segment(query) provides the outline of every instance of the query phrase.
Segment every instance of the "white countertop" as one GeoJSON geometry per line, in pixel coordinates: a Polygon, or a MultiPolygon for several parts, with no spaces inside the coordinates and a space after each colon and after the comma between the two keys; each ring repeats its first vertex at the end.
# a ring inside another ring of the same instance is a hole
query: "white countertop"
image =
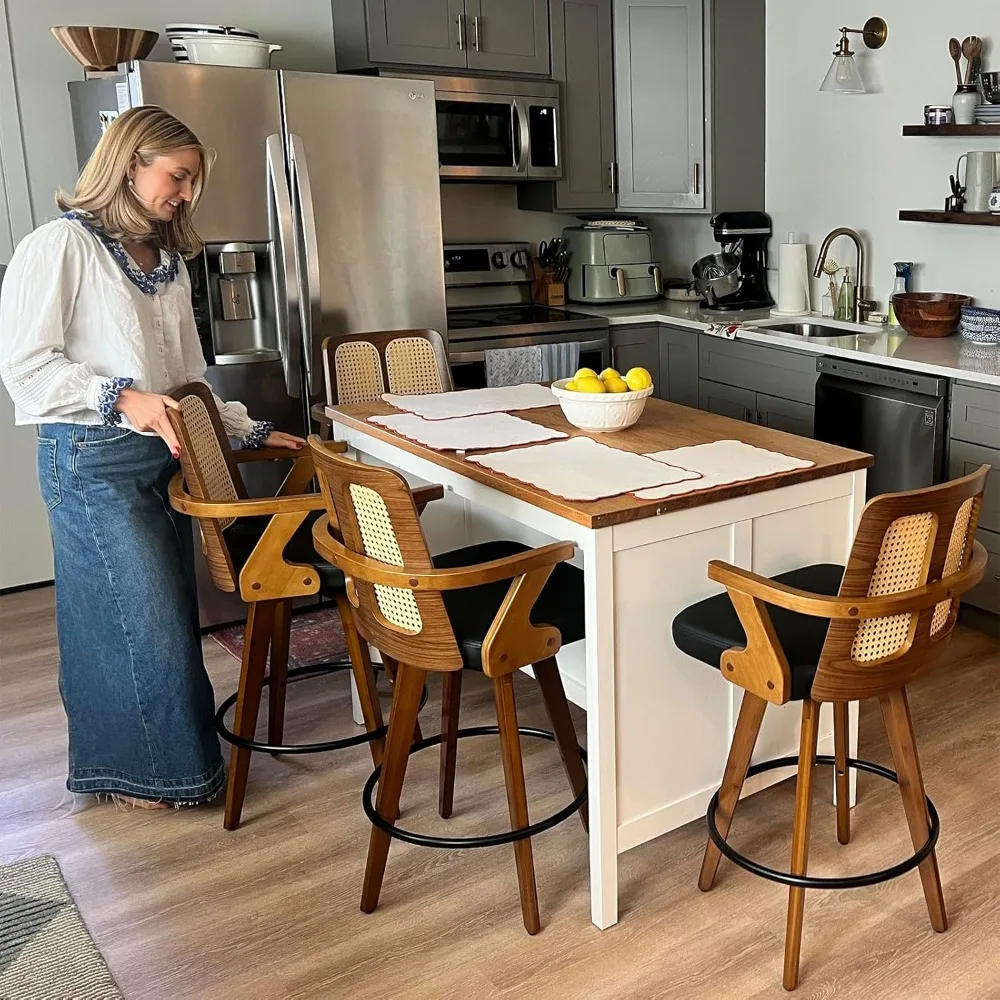
{"type": "Polygon", "coordinates": [[[809,338],[767,329],[772,325],[795,321],[771,317],[768,310],[729,313],[707,310],[698,302],[690,303],[661,299],[624,305],[591,305],[567,302],[566,308],[576,312],[607,317],[611,325],[650,323],[661,323],[706,332],[710,325],[729,322],[742,324],[736,339],[759,342],[831,357],[840,357],[992,386],[1000,387],[1000,345],[974,345],[957,335],[946,338],[915,338],[896,328],[863,326],[812,316],[812,321],[843,329],[854,335],[841,338],[809,338]]]}

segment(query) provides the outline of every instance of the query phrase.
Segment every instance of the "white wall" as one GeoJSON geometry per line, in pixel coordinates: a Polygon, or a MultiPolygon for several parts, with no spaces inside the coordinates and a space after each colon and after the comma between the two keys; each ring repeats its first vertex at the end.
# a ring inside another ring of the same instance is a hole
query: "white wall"
{"type": "MultiPolygon", "coordinates": [[[[810,263],[821,240],[833,227],[846,226],[860,230],[871,250],[869,276],[874,298],[884,306],[892,286],[893,260],[916,261],[915,288],[972,294],[983,304],[1000,307],[1000,233],[993,228],[898,222],[899,209],[942,209],[958,154],[970,149],[1000,149],[1000,139],[902,138],[902,124],[921,124],[924,104],[949,104],[955,88],[954,67],[947,50],[948,37],[977,33],[994,44],[983,60],[986,68],[1000,69],[1000,4],[995,0],[965,0],[949,5],[936,0],[844,0],[836,6],[793,0],[767,0],[767,94],[766,207],[774,222],[775,242],[783,241],[788,230],[812,245],[810,263]],[[847,96],[818,93],[842,24],[858,28],[875,13],[888,23],[888,39],[882,50],[868,51],[858,36],[850,36],[865,77],[878,91],[867,95],[847,96]]],[[[837,240],[831,256],[854,267],[854,250],[847,240],[837,240]]],[[[814,282],[814,308],[818,302],[819,281],[814,282]]]]}

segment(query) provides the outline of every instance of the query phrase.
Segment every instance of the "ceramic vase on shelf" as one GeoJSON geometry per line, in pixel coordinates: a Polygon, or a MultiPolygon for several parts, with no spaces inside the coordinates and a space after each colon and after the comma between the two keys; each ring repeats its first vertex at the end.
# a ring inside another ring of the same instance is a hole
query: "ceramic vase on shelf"
{"type": "Polygon", "coordinates": [[[977,86],[973,84],[963,84],[958,86],[952,100],[953,120],[955,125],[975,125],[975,118],[976,108],[980,100],[977,86]]]}

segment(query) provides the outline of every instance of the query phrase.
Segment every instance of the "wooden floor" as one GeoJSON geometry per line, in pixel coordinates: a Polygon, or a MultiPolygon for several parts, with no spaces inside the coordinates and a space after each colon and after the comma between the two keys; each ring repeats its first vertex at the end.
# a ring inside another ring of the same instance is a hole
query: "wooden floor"
{"type": "MultiPolygon", "coordinates": [[[[543,931],[531,939],[522,930],[511,847],[447,853],[394,842],[379,911],[365,916],[358,907],[368,830],[358,800],[371,761],[364,747],[319,758],[254,758],[242,829],[225,834],[219,807],[150,813],[76,801],[65,790],[65,727],[58,696],[51,590],[41,590],[0,598],[0,862],[43,853],[55,855],[87,923],[127,998],[271,1000],[290,998],[588,998],[779,998],[786,892],[724,863],[715,891],[702,895],[695,885],[705,834],[697,822],[621,856],[621,923],[602,934],[590,924],[585,834],[574,819],[535,840],[543,931]]],[[[915,686],[910,695],[926,783],[942,817],[939,859],[952,927],[942,936],[930,930],[916,873],[873,888],[807,896],[800,998],[1000,998],[1000,652],[995,638],[962,630],[951,667],[915,686]]],[[[413,758],[404,790],[403,824],[464,834],[504,828],[506,816],[501,767],[492,737],[461,743],[454,818],[446,825],[436,817],[436,751],[413,758]]],[[[910,850],[902,810],[894,787],[862,776],[852,845],[839,847],[825,779],[814,812],[811,871],[821,875],[885,866],[910,850]]],[[[787,862],[793,796],[788,782],[743,802],[733,827],[734,844],[779,868],[787,862]]],[[[288,737],[319,738],[352,732],[346,676],[305,681],[289,689],[288,737]]],[[[530,806],[535,817],[567,800],[562,770],[550,743],[525,746],[530,806]]],[[[463,725],[489,721],[493,699],[481,678],[466,679],[463,725]]],[[[861,755],[889,763],[877,705],[862,713],[861,755]]],[[[209,639],[205,655],[218,692],[229,692],[236,678],[236,662],[209,639]]],[[[532,681],[521,677],[518,689],[523,725],[545,721],[532,681]]],[[[425,732],[436,732],[436,690],[422,714],[425,732]]]]}

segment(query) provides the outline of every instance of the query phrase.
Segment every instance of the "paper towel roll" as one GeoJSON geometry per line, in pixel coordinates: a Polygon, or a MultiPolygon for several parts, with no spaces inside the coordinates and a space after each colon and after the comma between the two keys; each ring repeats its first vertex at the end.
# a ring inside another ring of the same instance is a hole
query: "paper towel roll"
{"type": "Polygon", "coordinates": [[[779,292],[777,310],[782,313],[797,314],[808,313],[810,309],[809,278],[805,244],[790,241],[779,245],[779,292]]]}

